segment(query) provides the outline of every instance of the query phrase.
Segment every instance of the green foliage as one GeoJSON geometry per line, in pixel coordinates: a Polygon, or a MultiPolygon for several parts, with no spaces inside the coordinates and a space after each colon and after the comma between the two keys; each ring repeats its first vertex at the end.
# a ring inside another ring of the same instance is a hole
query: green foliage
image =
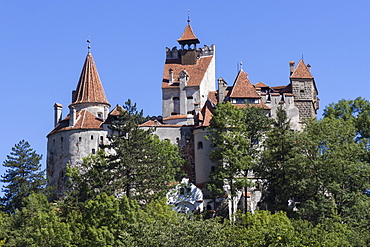
{"type": "Polygon", "coordinates": [[[77,246],[132,246],[130,244],[133,240],[129,233],[136,221],[137,221],[141,211],[137,203],[124,197],[120,200],[106,194],[102,193],[92,200],[88,201],[81,211],[72,211],[68,217],[68,221],[71,226],[71,230],[74,232],[73,243],[77,246]]]}
{"type": "Polygon", "coordinates": [[[104,147],[108,154],[100,151],[95,155],[91,155],[85,159],[81,169],[68,169],[68,175],[71,179],[71,186],[68,196],[63,203],[67,206],[78,207],[83,206],[86,201],[94,198],[103,192],[118,197],[127,196],[128,198],[135,199],[143,205],[154,199],[161,198],[169,191],[171,184],[175,179],[175,175],[179,173],[183,160],[180,156],[177,147],[166,140],[162,141],[156,136],[152,135],[153,129],[146,130],[138,126],[146,119],[141,114],[129,100],[120,112],[121,114],[112,123],[111,129],[113,134],[109,138],[110,144],[104,147]]]}
{"type": "Polygon", "coordinates": [[[338,119],[325,118],[320,121],[311,121],[307,126],[304,132],[300,134],[298,140],[300,151],[300,155],[295,158],[295,163],[299,164],[300,178],[299,183],[294,183],[297,193],[296,197],[305,202],[305,206],[298,210],[300,214],[308,219],[315,220],[321,219],[327,217],[331,217],[335,214],[342,217],[346,217],[350,208],[358,194],[370,187],[370,167],[368,163],[360,161],[365,151],[364,145],[355,141],[356,132],[351,122],[338,119]]]}
{"type": "Polygon", "coordinates": [[[68,224],[61,221],[57,214],[56,209],[49,203],[44,195],[40,194],[32,194],[23,200],[25,206],[15,212],[9,219],[9,227],[6,231],[6,239],[5,246],[70,246],[72,233],[69,228],[68,224]]]}
{"type": "Polygon", "coordinates": [[[287,203],[295,189],[288,181],[293,174],[297,173],[297,166],[293,163],[289,161],[297,155],[297,146],[294,139],[294,133],[290,129],[290,122],[285,111],[282,107],[279,107],[276,112],[277,116],[270,131],[267,132],[260,163],[257,164],[252,168],[256,175],[264,180],[264,193],[265,191],[264,201],[268,206],[269,210],[273,212],[281,210],[288,211],[287,203]]]}
{"type": "Polygon", "coordinates": [[[71,179],[68,181],[69,189],[66,193],[66,197],[60,202],[63,206],[63,210],[69,210],[72,208],[80,208],[84,206],[87,201],[95,197],[100,194],[105,193],[109,195],[113,195],[115,191],[114,180],[114,174],[109,170],[109,166],[106,155],[103,150],[99,150],[95,155],[90,155],[83,159],[83,163],[81,168],[73,167],[67,167],[67,176],[71,179]]]}
{"type": "Polygon", "coordinates": [[[1,199],[4,211],[12,212],[20,208],[23,200],[25,198],[32,193],[44,192],[46,181],[44,172],[41,168],[40,159],[41,161],[42,156],[38,154],[32,149],[27,141],[22,140],[12,148],[12,152],[7,156],[7,160],[3,161],[3,166],[7,168],[6,173],[1,178],[0,182],[8,184],[2,187],[5,194],[1,199]]]}
{"type": "Polygon", "coordinates": [[[326,118],[333,118],[342,119],[346,121],[353,121],[357,134],[356,138],[359,140],[366,138],[366,139],[370,139],[370,102],[363,98],[359,97],[354,100],[343,100],[345,99],[340,100],[336,103],[332,103],[324,109],[324,113],[323,116],[326,118]]]}
{"type": "Polygon", "coordinates": [[[146,130],[138,126],[144,119],[141,112],[138,111],[135,104],[133,106],[129,100],[123,108],[124,108],[117,120],[113,122],[111,128],[114,134],[109,137],[110,144],[105,147],[114,151],[108,157],[109,171],[113,176],[113,184],[118,194],[124,194],[129,198],[134,198],[143,203],[148,203],[150,200],[164,196],[170,187],[171,182],[173,182],[176,174],[182,165],[183,159],[179,156],[177,148],[167,141],[161,141],[152,135],[152,129],[146,130]]]}
{"type": "Polygon", "coordinates": [[[234,106],[229,102],[225,102],[217,105],[212,119],[208,137],[212,142],[215,147],[210,154],[210,159],[218,164],[214,172],[210,173],[210,178],[209,189],[217,195],[223,195],[225,182],[229,187],[229,192],[233,198],[238,190],[242,190],[246,191],[246,187],[251,186],[251,183],[248,178],[248,172],[258,161],[260,157],[260,149],[264,133],[269,129],[270,121],[264,112],[263,108],[255,107],[248,105],[244,108],[238,108],[234,106]]]}

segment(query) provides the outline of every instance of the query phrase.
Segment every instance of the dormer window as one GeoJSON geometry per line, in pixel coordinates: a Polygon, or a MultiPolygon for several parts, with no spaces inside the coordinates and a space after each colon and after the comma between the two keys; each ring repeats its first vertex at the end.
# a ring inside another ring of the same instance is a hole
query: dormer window
{"type": "Polygon", "coordinates": [[[97,113],[98,118],[101,118],[102,120],[103,114],[100,112],[97,113]]]}

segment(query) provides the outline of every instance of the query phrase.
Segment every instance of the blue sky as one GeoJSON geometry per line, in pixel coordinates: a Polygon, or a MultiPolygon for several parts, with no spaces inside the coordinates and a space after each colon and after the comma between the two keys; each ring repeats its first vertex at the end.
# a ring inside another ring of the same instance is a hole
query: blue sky
{"type": "MultiPolygon", "coordinates": [[[[14,145],[23,139],[27,140],[36,151],[43,155],[43,166],[46,159],[46,136],[53,127],[53,105],[57,102],[64,106],[63,116],[67,115],[67,108],[71,101],[71,91],[76,87],[87,50],[86,39],[90,36],[93,55],[108,99],[112,106],[123,103],[129,98],[148,115],[161,115],[161,82],[166,46],[173,47],[185,28],[189,8],[192,28],[202,45],[216,44],[216,76],[224,78],[231,85],[237,73],[238,63],[243,62],[243,70],[247,72],[252,83],[260,81],[271,86],[285,85],[289,83],[289,60],[298,62],[301,57],[312,66],[311,72],[315,78],[321,101],[320,117],[325,106],[340,99],[368,98],[369,89],[370,47],[370,1],[247,1],[178,1],[172,0],[150,1],[100,1],[96,0],[34,1],[12,1],[0,0],[0,74],[2,119],[0,129],[0,162],[4,161],[14,145]]],[[[0,166],[0,175],[6,171],[0,166]]]]}

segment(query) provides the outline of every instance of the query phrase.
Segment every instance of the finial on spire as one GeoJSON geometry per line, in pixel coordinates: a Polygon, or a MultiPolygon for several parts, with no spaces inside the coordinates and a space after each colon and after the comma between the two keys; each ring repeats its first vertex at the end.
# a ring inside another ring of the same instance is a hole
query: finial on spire
{"type": "Polygon", "coordinates": [[[242,60],[241,62],[240,60],[239,67],[239,71],[244,69],[242,67],[243,65],[242,60]]]}
{"type": "Polygon", "coordinates": [[[91,48],[90,44],[91,40],[90,42],[90,37],[89,35],[87,40],[88,46],[88,51],[90,54],[90,50],[91,48]]]}
{"type": "Polygon", "coordinates": [[[303,55],[302,53],[302,58],[301,58],[303,61],[303,55]]]}
{"type": "Polygon", "coordinates": [[[190,23],[190,9],[188,9],[188,20],[187,21],[189,25],[190,23]]]}

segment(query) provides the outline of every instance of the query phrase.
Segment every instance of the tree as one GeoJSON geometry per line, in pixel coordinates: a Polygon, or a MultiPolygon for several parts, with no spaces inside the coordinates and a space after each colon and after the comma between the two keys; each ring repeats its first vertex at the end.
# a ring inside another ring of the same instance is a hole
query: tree
{"type": "MultiPolygon", "coordinates": [[[[368,163],[360,160],[366,151],[364,143],[359,143],[355,141],[356,135],[356,129],[350,121],[345,121],[341,119],[325,118],[319,121],[313,120],[308,123],[304,131],[300,133],[296,142],[299,147],[299,154],[291,160],[295,163],[297,173],[289,178],[288,184],[296,191],[290,195],[303,204],[298,211],[301,217],[318,222],[327,218],[339,216],[345,223],[354,209],[359,197],[370,185],[370,167],[368,163]]],[[[362,196],[363,199],[369,200],[366,196],[362,196]]],[[[362,215],[362,217],[368,217],[368,215],[362,215]]]]}
{"type": "Polygon", "coordinates": [[[143,113],[138,111],[135,104],[131,104],[130,100],[124,105],[120,116],[111,124],[112,135],[108,137],[110,144],[104,147],[111,153],[106,156],[108,167],[105,172],[110,173],[112,186],[115,188],[117,195],[125,195],[131,199],[136,199],[141,203],[145,204],[153,199],[163,197],[168,191],[183,163],[183,159],[179,156],[178,149],[175,145],[170,144],[167,140],[161,141],[158,137],[153,135],[153,129],[145,130],[138,126],[147,119],[143,118],[143,113]]]}
{"type": "Polygon", "coordinates": [[[208,138],[210,139],[215,147],[210,154],[210,159],[219,164],[210,175],[211,180],[208,188],[217,195],[224,193],[225,181],[230,195],[233,199],[238,191],[247,191],[247,187],[252,185],[248,178],[248,174],[253,166],[253,164],[258,162],[262,142],[264,134],[270,126],[270,121],[262,108],[252,106],[247,104],[245,108],[238,108],[230,103],[226,102],[217,105],[210,125],[208,138]]]}
{"type": "Polygon", "coordinates": [[[266,139],[263,144],[264,147],[261,158],[261,162],[257,164],[253,167],[253,170],[257,176],[263,179],[264,195],[263,201],[268,205],[268,209],[273,212],[281,210],[287,211],[288,207],[288,201],[294,189],[288,182],[289,178],[297,171],[291,161],[297,153],[297,146],[294,140],[295,133],[290,130],[290,121],[287,116],[286,111],[281,107],[279,107],[276,112],[276,118],[272,126],[271,130],[267,132],[266,139]]]}
{"type": "Polygon", "coordinates": [[[361,140],[366,138],[369,139],[370,137],[370,102],[363,98],[359,97],[354,100],[346,100],[344,99],[340,100],[336,103],[332,103],[324,109],[323,117],[328,118],[333,118],[342,119],[346,121],[353,121],[357,134],[356,139],[361,140]]]}
{"type": "Polygon", "coordinates": [[[6,239],[5,246],[46,246],[44,247],[53,246],[73,246],[71,243],[73,233],[70,231],[70,227],[68,223],[62,222],[62,218],[59,217],[57,213],[58,209],[54,205],[49,203],[45,195],[32,193],[28,197],[24,198],[24,206],[9,217],[9,227],[6,231],[6,239]]]}
{"type": "Polygon", "coordinates": [[[22,140],[12,148],[12,152],[7,157],[3,164],[7,169],[5,174],[2,176],[0,181],[8,184],[3,187],[3,192],[5,192],[5,196],[1,198],[4,210],[9,212],[13,212],[21,207],[22,203],[22,200],[32,193],[36,193],[43,192],[46,185],[46,181],[43,169],[42,171],[40,161],[42,156],[36,153],[36,151],[32,149],[27,141],[22,140]]]}

